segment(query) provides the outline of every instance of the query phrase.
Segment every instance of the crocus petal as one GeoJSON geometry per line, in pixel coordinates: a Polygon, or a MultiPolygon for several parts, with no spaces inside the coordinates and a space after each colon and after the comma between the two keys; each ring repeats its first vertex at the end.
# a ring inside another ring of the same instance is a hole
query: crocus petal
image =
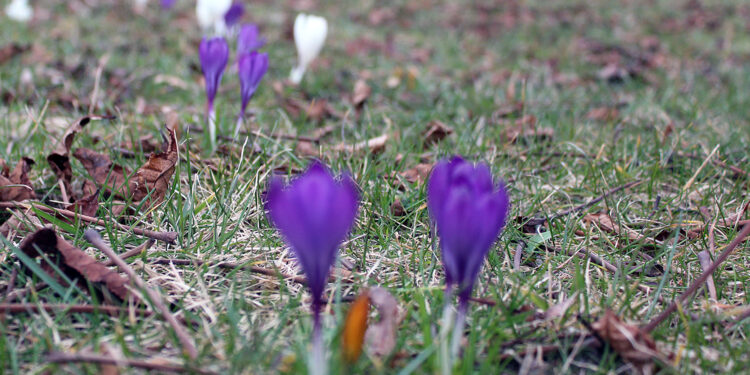
{"type": "Polygon", "coordinates": [[[197,0],[196,5],[196,14],[199,25],[203,30],[207,30],[213,27],[217,32],[221,32],[225,27],[224,17],[226,13],[232,5],[232,0],[197,0]]]}
{"type": "Polygon", "coordinates": [[[239,32],[237,40],[237,55],[247,54],[260,48],[265,44],[265,38],[259,38],[259,31],[257,25],[253,24],[246,24],[242,26],[239,32]]]}
{"type": "Polygon", "coordinates": [[[235,25],[241,19],[245,12],[243,3],[235,2],[229,8],[224,15],[224,21],[227,27],[231,27],[235,25]]]}
{"type": "Polygon", "coordinates": [[[241,87],[242,109],[243,112],[256,90],[267,70],[268,66],[268,57],[267,53],[260,53],[253,51],[252,53],[240,55],[238,61],[238,73],[240,80],[241,87]]]}
{"type": "Polygon", "coordinates": [[[324,18],[314,15],[300,14],[295,18],[294,31],[294,35],[295,43],[298,55],[298,65],[291,71],[290,80],[295,83],[299,83],[307,67],[319,54],[324,44],[327,33],[327,22],[324,18]]]}
{"type": "Polygon", "coordinates": [[[176,0],[161,0],[161,5],[162,9],[172,9],[175,4],[176,0]]]}
{"type": "Polygon", "coordinates": [[[27,0],[12,0],[5,8],[5,12],[7,16],[11,19],[15,21],[22,22],[28,22],[32,18],[33,14],[33,8],[29,5],[27,0]]]}
{"type": "Polygon", "coordinates": [[[220,84],[222,76],[228,60],[229,50],[227,42],[223,37],[209,39],[203,38],[199,48],[200,61],[205,80],[207,98],[210,106],[213,102],[220,84]]]}
{"type": "Polygon", "coordinates": [[[327,280],[330,268],[335,260],[338,247],[345,238],[353,223],[356,215],[358,197],[356,187],[347,176],[337,182],[323,164],[314,162],[306,172],[285,188],[278,180],[273,180],[269,186],[266,206],[271,220],[293,250],[307,278],[314,305],[319,305],[327,280]]]}

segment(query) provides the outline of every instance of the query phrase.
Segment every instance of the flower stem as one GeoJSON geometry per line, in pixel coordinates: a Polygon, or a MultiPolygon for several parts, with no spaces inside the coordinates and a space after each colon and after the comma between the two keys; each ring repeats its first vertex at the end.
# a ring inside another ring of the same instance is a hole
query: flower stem
{"type": "Polygon", "coordinates": [[[240,111],[238,116],[234,133],[234,138],[238,140],[239,135],[243,122],[243,121],[245,114],[245,110],[244,106],[243,106],[240,111]]]}
{"type": "Polygon", "coordinates": [[[328,371],[326,359],[324,351],[321,323],[320,311],[320,307],[313,307],[313,324],[312,343],[309,360],[308,361],[308,371],[310,375],[326,375],[328,371]]]}
{"type": "Polygon", "coordinates": [[[463,337],[467,311],[468,309],[468,300],[459,297],[459,302],[458,313],[456,319],[455,325],[453,331],[451,343],[451,358],[456,359],[459,355],[459,348],[463,337]]]}
{"type": "Polygon", "coordinates": [[[448,346],[449,337],[455,316],[451,303],[452,295],[452,289],[448,286],[446,288],[444,300],[444,306],[440,336],[441,369],[443,375],[450,375],[452,372],[453,359],[448,346]]]}
{"type": "Polygon", "coordinates": [[[207,108],[207,119],[209,130],[209,136],[210,146],[212,153],[216,148],[217,139],[216,124],[216,116],[214,107],[212,102],[209,102],[207,108]]]}

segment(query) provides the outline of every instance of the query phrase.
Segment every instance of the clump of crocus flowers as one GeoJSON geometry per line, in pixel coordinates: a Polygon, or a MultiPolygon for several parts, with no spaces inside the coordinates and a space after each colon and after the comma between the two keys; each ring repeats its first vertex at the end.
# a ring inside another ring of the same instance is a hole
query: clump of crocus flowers
{"type": "MultiPolygon", "coordinates": [[[[265,44],[265,39],[259,38],[257,25],[247,24],[242,27],[237,37],[237,70],[240,81],[241,95],[241,107],[235,130],[235,137],[238,135],[247,106],[253,96],[268,68],[268,54],[256,51],[265,44]]],[[[229,47],[224,37],[203,38],[199,48],[200,61],[204,76],[207,100],[206,107],[206,118],[209,129],[209,136],[212,150],[216,148],[217,130],[214,102],[225,69],[229,58],[229,47]]]]}
{"type": "Polygon", "coordinates": [[[442,260],[446,278],[445,305],[441,338],[442,364],[443,372],[449,374],[452,370],[452,361],[458,354],[458,348],[463,332],[470,296],[484,259],[504,226],[509,207],[509,198],[502,183],[494,183],[488,166],[484,164],[473,165],[459,157],[454,157],[451,161],[440,161],[432,170],[427,187],[427,200],[431,217],[436,226],[442,252],[442,260]],[[450,301],[455,294],[458,298],[458,314],[454,315],[450,301]],[[448,337],[451,325],[453,328],[450,352],[448,352],[448,337]]]}
{"type": "Polygon", "coordinates": [[[308,362],[310,374],[318,375],[327,374],[327,363],[322,340],[321,313],[324,304],[323,293],[328,280],[330,269],[336,258],[339,247],[349,232],[355,220],[358,204],[358,193],[356,185],[349,176],[343,175],[337,181],[323,164],[314,161],[309,167],[306,172],[285,187],[279,179],[273,179],[268,189],[266,207],[269,217],[293,251],[307,278],[307,283],[312,299],[313,326],[311,356],[308,362]]]}

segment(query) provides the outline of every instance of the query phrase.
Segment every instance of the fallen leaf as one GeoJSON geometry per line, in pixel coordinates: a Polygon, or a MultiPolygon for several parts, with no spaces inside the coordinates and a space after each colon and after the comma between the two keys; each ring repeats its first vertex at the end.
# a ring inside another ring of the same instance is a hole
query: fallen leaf
{"type": "Polygon", "coordinates": [[[99,203],[98,201],[99,193],[100,192],[96,191],[78,199],[71,204],[67,205],[64,209],[74,212],[87,216],[95,217],[98,209],[99,203]]]}
{"type": "Polygon", "coordinates": [[[76,135],[92,120],[111,119],[114,117],[92,116],[85,116],[71,123],[53,152],[47,156],[48,163],[58,179],[62,180],[68,196],[72,198],[72,190],[70,185],[72,178],[72,171],[69,154],[76,135]]]}
{"type": "Polygon", "coordinates": [[[39,251],[48,255],[53,262],[72,280],[78,280],[82,290],[90,290],[86,285],[86,280],[101,292],[103,297],[113,303],[121,303],[121,301],[127,301],[129,297],[133,297],[127,287],[129,280],[100,263],[86,253],[57,235],[54,229],[47,227],[35,232],[25,238],[21,243],[19,247],[24,253],[33,258],[41,255],[39,251]]]}
{"type": "Polygon", "coordinates": [[[386,144],[389,139],[389,134],[383,134],[383,135],[364,141],[357,143],[353,145],[349,145],[344,143],[339,144],[333,147],[333,151],[341,151],[351,153],[356,153],[362,151],[367,151],[373,154],[377,154],[383,152],[385,149],[386,144]]]}
{"type": "Polygon", "coordinates": [[[629,228],[617,224],[613,220],[607,213],[602,212],[600,213],[588,214],[583,217],[583,221],[587,223],[593,223],[606,232],[610,233],[619,234],[624,231],[628,238],[634,241],[643,241],[647,243],[654,244],[657,242],[650,238],[644,236],[629,228]]]}
{"type": "Polygon", "coordinates": [[[433,163],[420,163],[413,167],[399,174],[407,181],[411,183],[421,183],[426,181],[433,167],[433,163]]]}
{"type": "Polygon", "coordinates": [[[295,154],[302,157],[320,157],[319,147],[315,143],[307,141],[299,141],[295,147],[295,154]]]}
{"type": "Polygon", "coordinates": [[[8,61],[14,57],[30,49],[30,45],[21,45],[17,43],[9,43],[0,48],[0,65],[8,61]]]}
{"type": "Polygon", "coordinates": [[[428,124],[426,129],[422,133],[424,139],[423,143],[425,147],[435,144],[441,141],[454,132],[452,128],[437,120],[433,120],[428,124]]]}
{"type": "Polygon", "coordinates": [[[360,108],[364,105],[364,103],[369,97],[371,93],[371,89],[369,85],[365,81],[360,79],[355,83],[352,96],[352,103],[355,107],[360,108]]]}
{"type": "Polygon", "coordinates": [[[11,173],[4,161],[0,159],[0,201],[21,201],[35,198],[35,194],[30,181],[28,174],[34,162],[31,158],[23,157],[16,165],[14,170],[11,173]]]}
{"type": "Polygon", "coordinates": [[[390,206],[391,214],[396,217],[402,217],[406,215],[406,211],[400,199],[396,199],[390,206]]]}
{"type": "Polygon", "coordinates": [[[586,114],[586,118],[593,121],[607,122],[611,122],[616,121],[619,117],[619,111],[617,108],[605,107],[598,107],[592,109],[586,114]]]}
{"type": "Polygon", "coordinates": [[[152,154],[144,165],[136,171],[135,175],[129,180],[129,190],[132,194],[131,198],[133,202],[140,202],[146,200],[144,208],[148,208],[161,202],[165,196],[178,159],[178,143],[175,128],[167,127],[168,134],[162,147],[162,152],[158,153],[152,154]]]}
{"type": "Polygon", "coordinates": [[[629,362],[639,371],[643,374],[653,374],[656,367],[655,359],[660,357],[654,341],[648,333],[641,331],[638,327],[624,323],[620,319],[613,311],[608,309],[602,318],[592,324],[594,331],[604,340],[624,359],[629,362]]]}
{"type": "Polygon", "coordinates": [[[119,196],[124,199],[128,196],[127,191],[127,177],[132,174],[128,169],[113,163],[107,155],[99,153],[87,148],[79,148],[74,151],[73,156],[82,163],[84,167],[97,185],[101,187],[106,187],[108,191],[119,196]]]}
{"type": "Polygon", "coordinates": [[[551,306],[546,310],[544,314],[544,318],[548,320],[556,319],[564,316],[567,311],[573,304],[576,300],[577,292],[571,296],[556,304],[551,306]]]}
{"type": "Polygon", "coordinates": [[[355,363],[361,354],[367,327],[370,303],[369,290],[364,290],[351,305],[344,324],[344,328],[342,332],[342,353],[345,360],[349,363],[355,363]]]}
{"type": "Polygon", "coordinates": [[[370,289],[369,294],[370,303],[377,308],[380,319],[375,323],[367,327],[366,338],[369,352],[373,355],[379,357],[384,357],[392,352],[396,344],[396,332],[400,319],[397,301],[387,290],[380,287],[375,287],[370,289]]]}

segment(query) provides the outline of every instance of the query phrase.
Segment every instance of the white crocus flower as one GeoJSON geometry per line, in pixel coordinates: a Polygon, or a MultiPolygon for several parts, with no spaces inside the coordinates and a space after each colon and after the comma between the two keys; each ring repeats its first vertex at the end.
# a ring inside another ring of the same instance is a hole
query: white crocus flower
{"type": "Polygon", "coordinates": [[[5,8],[5,12],[8,17],[16,21],[22,22],[26,22],[31,19],[33,14],[33,10],[29,4],[27,0],[12,0],[5,8]]]}
{"type": "Polygon", "coordinates": [[[226,26],[224,18],[226,13],[232,5],[232,0],[197,0],[196,9],[196,13],[199,25],[205,31],[213,27],[214,31],[217,35],[224,35],[226,32],[226,26]]]}
{"type": "Polygon", "coordinates": [[[148,3],[148,0],[134,0],[134,7],[136,11],[136,12],[140,13],[144,12],[148,3]]]}
{"type": "Polygon", "coordinates": [[[327,21],[322,17],[304,14],[300,14],[295,18],[294,31],[294,38],[298,55],[298,65],[291,70],[290,79],[294,84],[299,84],[308,66],[319,54],[324,44],[327,33],[327,21]]]}

